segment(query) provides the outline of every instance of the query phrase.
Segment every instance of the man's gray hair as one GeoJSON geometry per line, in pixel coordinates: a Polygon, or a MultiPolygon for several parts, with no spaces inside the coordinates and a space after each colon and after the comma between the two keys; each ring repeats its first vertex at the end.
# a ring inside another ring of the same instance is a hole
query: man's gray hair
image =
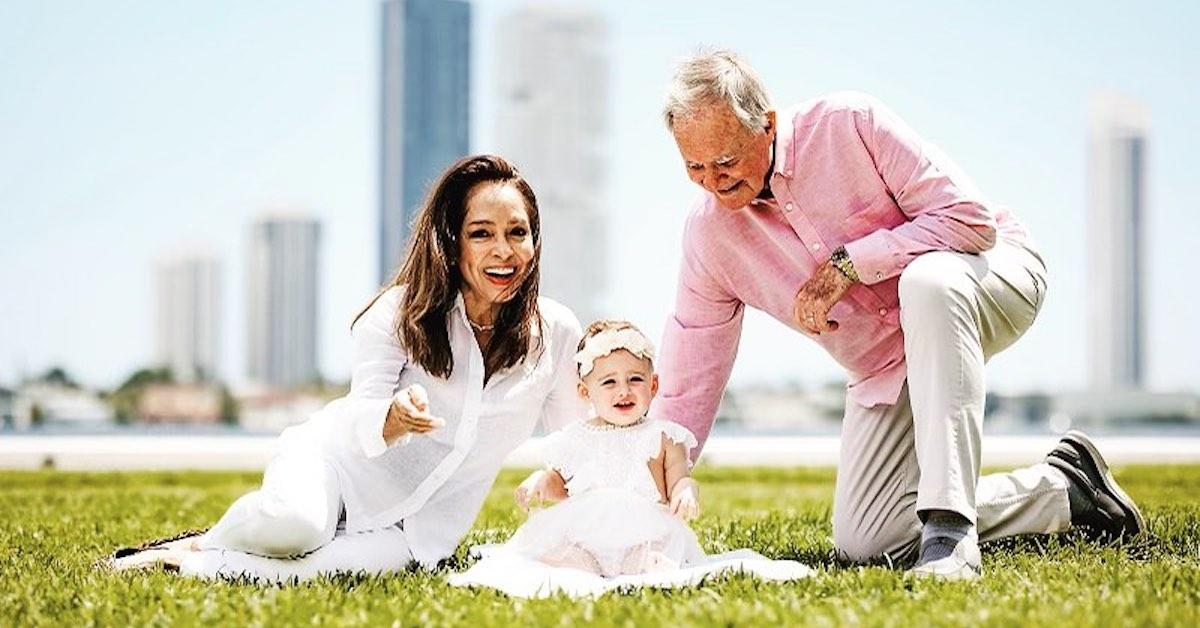
{"type": "Polygon", "coordinates": [[[697,53],[681,61],[668,89],[663,115],[667,128],[673,132],[675,121],[692,115],[700,108],[720,103],[727,104],[745,128],[754,131],[761,130],[767,123],[766,113],[770,108],[770,102],[761,80],[749,64],[733,51],[721,49],[702,49],[697,53]]]}

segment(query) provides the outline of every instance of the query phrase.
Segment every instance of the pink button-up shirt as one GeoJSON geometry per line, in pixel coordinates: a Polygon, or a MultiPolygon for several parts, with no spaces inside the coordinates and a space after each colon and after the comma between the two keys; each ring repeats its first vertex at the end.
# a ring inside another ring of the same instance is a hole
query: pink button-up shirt
{"type": "Polygon", "coordinates": [[[710,194],[705,193],[687,219],[675,312],[667,322],[659,367],[661,388],[652,410],[653,416],[679,422],[696,434],[702,446],[709,432],[736,355],[745,305],[757,308],[817,342],[849,372],[848,399],[865,407],[896,402],[906,377],[903,337],[899,321],[898,279],[902,270],[919,255],[940,250],[980,253],[993,247],[998,235],[1020,243],[1027,238],[1024,229],[1007,211],[990,205],[941,153],[878,101],[860,93],[838,93],[800,104],[794,112],[779,114],[774,165],[769,182],[774,198],[734,210],[721,208],[710,194]],[[861,279],[829,313],[840,326],[835,332],[809,336],[791,319],[795,294],[839,245],[845,247],[861,279]]]}

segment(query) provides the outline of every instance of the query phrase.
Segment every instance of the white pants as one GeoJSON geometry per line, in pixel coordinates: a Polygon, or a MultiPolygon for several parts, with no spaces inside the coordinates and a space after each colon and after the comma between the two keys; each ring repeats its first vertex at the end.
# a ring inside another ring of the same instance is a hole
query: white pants
{"type": "Polygon", "coordinates": [[[399,525],[378,530],[349,534],[339,527],[342,505],[336,470],[317,453],[293,453],[278,455],[267,467],[261,488],[239,498],[201,540],[201,551],[186,558],[181,567],[183,574],[204,578],[246,578],[281,583],[340,573],[382,574],[403,570],[413,559],[404,533],[399,525]]]}
{"type": "Polygon", "coordinates": [[[921,512],[936,509],[957,512],[975,524],[981,541],[1019,534],[1057,532],[1071,525],[1066,476],[1044,463],[1011,472],[980,477],[981,432],[985,401],[984,370],[986,360],[1013,343],[1030,327],[1042,305],[1046,284],[1046,269],[1036,253],[1003,240],[982,256],[939,251],[920,256],[905,269],[898,282],[908,379],[897,403],[866,408],[848,402],[842,428],[840,458],[835,494],[833,528],[835,546],[844,557],[856,561],[884,560],[901,564],[913,562],[919,549],[921,512]]]}

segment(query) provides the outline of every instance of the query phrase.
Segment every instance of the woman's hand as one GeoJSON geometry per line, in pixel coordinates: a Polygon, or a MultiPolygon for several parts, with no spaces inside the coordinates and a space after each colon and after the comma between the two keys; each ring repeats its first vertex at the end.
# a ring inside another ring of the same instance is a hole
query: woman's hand
{"type": "Polygon", "coordinates": [[[671,489],[669,507],[671,514],[679,517],[684,520],[690,520],[696,518],[699,514],[699,488],[697,482],[689,476],[679,479],[671,489]]]}
{"type": "Polygon", "coordinates": [[[518,486],[514,495],[518,506],[524,511],[528,511],[530,504],[535,502],[539,503],[556,502],[566,498],[565,482],[560,474],[554,470],[537,470],[518,486]]]}
{"type": "Polygon", "coordinates": [[[389,446],[408,434],[424,434],[445,425],[445,420],[430,414],[428,404],[428,395],[422,386],[415,384],[396,393],[392,400],[383,428],[383,439],[389,446]]]}

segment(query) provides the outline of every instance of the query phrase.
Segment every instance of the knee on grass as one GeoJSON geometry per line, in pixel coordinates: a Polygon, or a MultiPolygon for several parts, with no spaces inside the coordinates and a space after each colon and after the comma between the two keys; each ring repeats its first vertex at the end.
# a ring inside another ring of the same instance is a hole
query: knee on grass
{"type": "Polygon", "coordinates": [[[899,566],[906,565],[914,561],[919,547],[920,529],[900,531],[889,533],[870,533],[835,525],[834,532],[835,549],[839,559],[856,564],[883,564],[899,566]]]}

